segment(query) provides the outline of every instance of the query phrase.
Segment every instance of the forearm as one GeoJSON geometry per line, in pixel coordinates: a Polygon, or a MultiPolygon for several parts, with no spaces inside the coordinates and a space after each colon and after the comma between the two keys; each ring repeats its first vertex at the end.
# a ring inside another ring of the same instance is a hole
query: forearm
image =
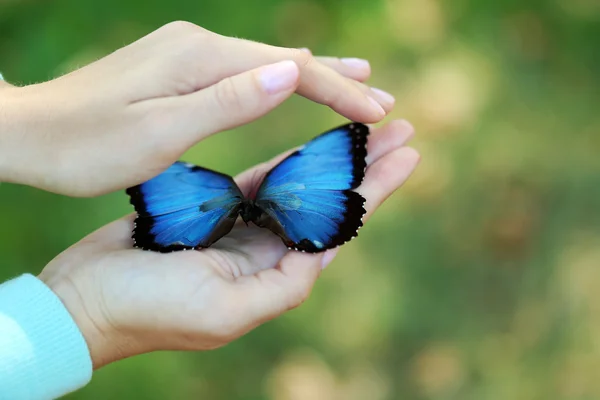
{"type": "Polygon", "coordinates": [[[86,343],[80,331],[67,310],[56,295],[38,279],[30,275],[24,275],[18,278],[0,285],[0,399],[46,399],[59,397],[83,386],[90,380],[92,372],[92,364],[86,343]]]}
{"type": "Polygon", "coordinates": [[[48,116],[50,108],[49,104],[45,106],[40,85],[34,85],[20,88],[0,80],[0,182],[10,182],[36,186],[40,186],[40,177],[47,171],[55,167],[57,154],[49,136],[44,133],[43,126],[50,127],[48,116]]]}
{"type": "Polygon", "coordinates": [[[0,182],[12,182],[19,183],[26,175],[25,171],[21,171],[21,165],[26,164],[27,155],[24,146],[18,146],[19,138],[24,138],[25,128],[23,119],[18,109],[19,98],[21,95],[20,88],[15,87],[0,79],[0,182]],[[22,153],[18,154],[19,148],[22,153]]]}
{"type": "Polygon", "coordinates": [[[7,174],[9,161],[8,156],[9,151],[8,148],[8,133],[10,129],[9,124],[11,111],[9,111],[10,104],[10,100],[9,90],[13,87],[4,81],[2,74],[0,74],[0,182],[8,180],[7,174]]]}

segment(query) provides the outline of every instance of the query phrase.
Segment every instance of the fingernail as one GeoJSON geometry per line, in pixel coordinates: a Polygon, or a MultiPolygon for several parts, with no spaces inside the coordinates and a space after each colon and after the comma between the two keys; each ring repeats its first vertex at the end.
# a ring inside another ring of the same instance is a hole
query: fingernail
{"type": "Polygon", "coordinates": [[[4,79],[1,73],[0,74],[0,81],[4,81],[4,79]]]}
{"type": "Polygon", "coordinates": [[[291,88],[297,80],[299,75],[299,71],[297,66],[294,61],[288,60],[263,67],[260,73],[259,79],[261,85],[268,94],[275,94],[291,88]]]}
{"type": "Polygon", "coordinates": [[[384,109],[382,107],[375,99],[370,96],[367,96],[367,97],[369,101],[372,105],[375,110],[377,110],[378,114],[383,117],[384,115],[385,117],[386,113],[384,109]]]}
{"type": "Polygon", "coordinates": [[[390,103],[394,103],[395,101],[395,97],[390,94],[380,89],[376,88],[371,88],[371,90],[379,96],[380,98],[386,102],[390,103]]]}
{"type": "Polygon", "coordinates": [[[309,54],[312,54],[311,50],[305,47],[301,48],[300,49],[300,50],[305,52],[309,54]]]}
{"type": "Polygon", "coordinates": [[[341,58],[340,61],[348,66],[352,68],[362,69],[369,68],[370,66],[369,62],[366,60],[358,58],[341,58]]]}
{"type": "Polygon", "coordinates": [[[322,269],[325,269],[331,262],[335,257],[339,249],[339,247],[337,248],[331,249],[326,251],[323,256],[322,261],[322,269]]]}

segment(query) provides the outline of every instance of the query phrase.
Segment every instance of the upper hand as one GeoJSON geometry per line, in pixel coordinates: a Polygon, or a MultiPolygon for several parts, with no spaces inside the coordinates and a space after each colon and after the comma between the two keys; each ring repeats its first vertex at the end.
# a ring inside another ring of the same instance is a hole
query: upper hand
{"type": "Polygon", "coordinates": [[[276,47],[216,34],[189,23],[174,22],[90,65],[49,82],[18,88],[0,82],[0,180],[22,183],[55,192],[75,196],[94,196],[138,184],[160,173],[180,157],[188,148],[209,135],[247,123],[265,114],[296,92],[316,102],[327,105],[350,120],[367,123],[380,121],[393,106],[393,99],[361,83],[371,74],[368,63],[356,66],[335,58],[317,58],[302,50],[276,47]]]}
{"type": "MultiPolygon", "coordinates": [[[[189,251],[164,254],[132,248],[131,236],[133,216],[128,216],[101,228],[67,250],[46,266],[40,277],[61,299],[80,328],[88,344],[95,368],[125,357],[156,350],[181,349],[204,350],[224,345],[264,322],[298,305],[307,298],[322,268],[333,258],[337,248],[324,253],[310,254],[288,250],[277,236],[265,229],[240,225],[211,247],[200,251],[189,251]]],[[[382,128],[374,129],[368,140],[368,165],[363,183],[357,190],[365,197],[366,221],[383,201],[407,179],[419,161],[419,155],[411,148],[403,147],[413,134],[412,126],[396,120],[382,128]]],[[[247,171],[237,177],[236,182],[244,192],[248,192],[281,157],[247,171]]]]}

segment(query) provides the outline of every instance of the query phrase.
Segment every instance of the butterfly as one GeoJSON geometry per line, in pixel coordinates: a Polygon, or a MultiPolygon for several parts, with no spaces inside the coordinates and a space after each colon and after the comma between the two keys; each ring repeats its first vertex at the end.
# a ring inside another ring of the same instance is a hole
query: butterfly
{"type": "Polygon", "coordinates": [[[252,198],[246,198],[230,176],[191,164],[178,161],[156,177],[126,190],[137,213],[132,236],[135,247],[161,252],[207,248],[230,232],[239,215],[246,224],[251,222],[278,235],[288,248],[311,253],[321,252],[341,245],[355,237],[363,222],[365,198],[353,190],[360,185],[364,177],[366,165],[368,127],[359,123],[350,123],[330,130],[316,137],[292,153],[268,172],[252,198]]]}

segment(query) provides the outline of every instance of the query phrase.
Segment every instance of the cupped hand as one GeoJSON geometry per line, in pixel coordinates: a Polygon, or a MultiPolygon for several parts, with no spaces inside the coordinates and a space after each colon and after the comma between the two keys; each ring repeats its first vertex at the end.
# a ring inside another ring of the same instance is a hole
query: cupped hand
{"type": "MultiPolygon", "coordinates": [[[[204,350],[222,346],[261,324],[299,305],[306,299],[322,269],[331,261],[337,249],[317,254],[307,254],[288,250],[277,237],[267,230],[239,225],[209,249],[162,254],[132,248],[131,236],[133,215],[114,222],[91,234],[61,254],[45,267],[40,277],[61,299],[81,329],[88,344],[95,368],[119,359],[156,350],[204,350]]],[[[368,140],[368,165],[363,183],[357,190],[366,198],[366,219],[409,177],[419,160],[418,152],[404,145],[413,135],[413,128],[405,121],[394,121],[373,131],[368,140]]],[[[248,192],[281,157],[242,173],[235,179],[242,190],[248,192]]]]}
{"type": "Polygon", "coordinates": [[[277,47],[251,41],[222,36],[186,22],[174,22],[83,68],[48,82],[19,88],[0,82],[0,180],[22,183],[58,193],[76,196],[94,196],[138,184],[160,173],[175,161],[189,148],[209,135],[247,123],[267,113],[295,92],[316,102],[327,105],[350,120],[368,123],[380,121],[393,106],[394,98],[361,82],[370,76],[370,67],[366,61],[356,59],[318,58],[303,50],[277,47]]]}

